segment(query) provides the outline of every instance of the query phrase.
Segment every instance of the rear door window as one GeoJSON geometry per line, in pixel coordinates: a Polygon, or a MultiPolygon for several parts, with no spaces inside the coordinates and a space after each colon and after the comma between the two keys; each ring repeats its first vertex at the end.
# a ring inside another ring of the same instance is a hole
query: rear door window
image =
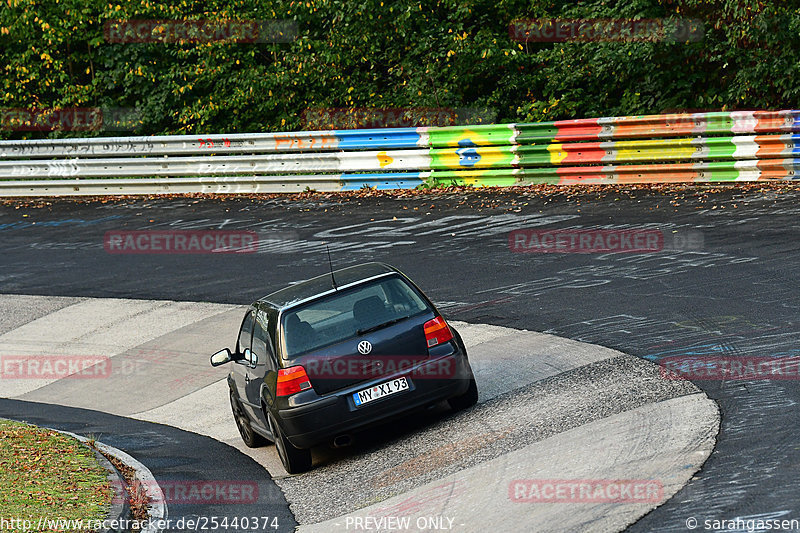
{"type": "Polygon", "coordinates": [[[401,278],[393,276],[338,292],[285,313],[282,322],[283,326],[285,353],[287,358],[293,358],[306,352],[349,339],[427,311],[429,307],[423,298],[401,278]]]}
{"type": "Polygon", "coordinates": [[[251,342],[253,326],[253,314],[251,311],[246,314],[241,326],[237,344],[237,353],[243,353],[245,349],[251,349],[251,342]]]}
{"type": "Polygon", "coordinates": [[[271,369],[275,366],[272,363],[272,356],[271,341],[268,332],[268,328],[266,324],[267,320],[267,316],[260,312],[255,321],[253,333],[252,346],[252,352],[257,358],[257,365],[265,365],[271,369]]]}

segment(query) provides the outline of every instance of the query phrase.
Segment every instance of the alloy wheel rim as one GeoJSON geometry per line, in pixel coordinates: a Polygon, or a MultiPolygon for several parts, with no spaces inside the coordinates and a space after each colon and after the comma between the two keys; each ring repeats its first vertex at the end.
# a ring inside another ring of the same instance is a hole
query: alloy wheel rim
{"type": "Polygon", "coordinates": [[[274,427],[278,424],[274,424],[270,416],[269,422],[271,431],[272,431],[275,443],[278,453],[279,457],[285,465],[286,461],[286,454],[283,441],[276,427],[274,427]]]}

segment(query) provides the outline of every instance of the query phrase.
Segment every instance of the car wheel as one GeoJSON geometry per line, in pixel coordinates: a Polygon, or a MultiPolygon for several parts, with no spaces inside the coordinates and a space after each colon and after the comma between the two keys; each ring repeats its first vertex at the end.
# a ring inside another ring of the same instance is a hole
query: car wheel
{"type": "Polygon", "coordinates": [[[311,450],[299,449],[292,445],[285,436],[271,414],[268,417],[270,429],[273,435],[277,451],[283,465],[288,474],[294,474],[301,473],[311,469],[312,463],[311,450]]]}
{"type": "Polygon", "coordinates": [[[468,408],[476,404],[478,399],[478,394],[477,385],[474,376],[471,375],[468,389],[464,394],[448,399],[448,403],[453,411],[460,411],[468,408]]]}
{"type": "Polygon", "coordinates": [[[243,441],[248,447],[253,448],[264,446],[267,442],[265,438],[255,432],[252,428],[251,423],[232,389],[230,392],[230,401],[233,414],[236,424],[243,441]]]}

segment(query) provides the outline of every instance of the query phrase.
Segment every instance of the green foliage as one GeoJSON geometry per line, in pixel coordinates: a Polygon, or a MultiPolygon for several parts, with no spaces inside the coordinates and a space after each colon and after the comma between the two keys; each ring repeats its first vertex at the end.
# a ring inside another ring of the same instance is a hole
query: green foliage
{"type": "MultiPolygon", "coordinates": [[[[318,0],[296,1],[248,0],[183,0],[167,3],[145,0],[120,3],[95,0],[6,0],[0,15],[0,111],[15,108],[135,108],[142,119],[132,134],[255,132],[305,129],[304,111],[325,108],[488,108],[496,111],[496,122],[549,120],[593,116],[635,115],[681,109],[717,110],[798,108],[800,88],[794,81],[800,67],[800,7],[780,0],[592,0],[580,2],[565,0],[318,0]],[[519,43],[509,37],[509,22],[528,18],[697,19],[703,23],[703,39],[693,42],[648,41],[608,42],[519,43]],[[297,24],[297,38],[291,42],[237,43],[232,41],[110,43],[102,30],[107,21],[137,19],[176,20],[288,20],[297,24]]],[[[87,132],[0,132],[0,137],[83,136],[87,132]]]]}

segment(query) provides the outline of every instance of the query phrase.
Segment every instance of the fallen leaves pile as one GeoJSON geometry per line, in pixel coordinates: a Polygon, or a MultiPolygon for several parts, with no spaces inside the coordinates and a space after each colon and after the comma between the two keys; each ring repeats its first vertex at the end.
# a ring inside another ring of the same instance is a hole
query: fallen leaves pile
{"type": "MultiPolygon", "coordinates": [[[[539,199],[545,202],[602,199],[612,195],[621,198],[644,194],[665,195],[665,202],[673,206],[680,205],[681,200],[692,197],[706,197],[725,192],[733,192],[745,196],[792,191],[798,189],[793,182],[776,182],[760,181],[718,185],[689,183],[667,184],[585,185],[531,185],[512,187],[483,187],[455,186],[443,188],[388,190],[365,188],[354,191],[336,192],[322,192],[310,191],[295,193],[261,194],[178,194],[123,196],[91,196],[32,198],[0,198],[0,205],[16,208],[46,208],[56,203],[103,204],[143,202],[180,199],[199,203],[205,200],[212,200],[220,202],[248,200],[260,202],[275,202],[286,203],[299,202],[318,203],[334,201],[344,203],[363,199],[414,200],[435,202],[444,199],[451,200],[461,197],[465,200],[494,198],[495,202],[506,203],[516,199],[539,199]]],[[[491,207],[491,202],[483,206],[491,207]]]]}

